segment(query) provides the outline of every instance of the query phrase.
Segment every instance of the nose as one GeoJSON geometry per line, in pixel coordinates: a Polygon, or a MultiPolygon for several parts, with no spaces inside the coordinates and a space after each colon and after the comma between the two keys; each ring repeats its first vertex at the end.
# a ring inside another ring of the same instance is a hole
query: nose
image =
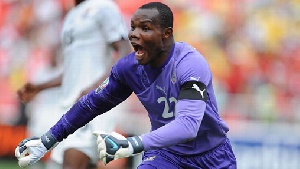
{"type": "Polygon", "coordinates": [[[139,34],[137,30],[138,29],[133,29],[135,30],[130,30],[129,33],[128,37],[129,36],[128,38],[131,39],[138,39],[139,38],[139,34]]]}

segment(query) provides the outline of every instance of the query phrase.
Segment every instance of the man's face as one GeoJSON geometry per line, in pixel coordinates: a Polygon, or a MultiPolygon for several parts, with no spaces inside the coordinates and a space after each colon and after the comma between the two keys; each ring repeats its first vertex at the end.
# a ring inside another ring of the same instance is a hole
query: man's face
{"type": "Polygon", "coordinates": [[[135,51],[135,58],[137,59],[138,63],[144,65],[149,64],[153,67],[158,67],[161,63],[164,58],[160,56],[162,50],[164,46],[163,39],[164,29],[160,27],[158,18],[159,12],[155,9],[138,9],[134,14],[131,20],[131,29],[129,32],[128,36],[135,51]]]}

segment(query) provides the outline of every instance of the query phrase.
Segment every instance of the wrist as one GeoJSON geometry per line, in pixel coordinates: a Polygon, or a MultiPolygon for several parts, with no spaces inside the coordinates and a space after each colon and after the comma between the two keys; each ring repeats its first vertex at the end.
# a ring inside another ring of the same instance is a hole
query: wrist
{"type": "Polygon", "coordinates": [[[40,92],[49,88],[47,84],[45,83],[41,83],[43,84],[36,84],[35,86],[37,91],[40,92]]]}
{"type": "Polygon", "coordinates": [[[129,151],[133,154],[138,154],[144,151],[144,147],[142,142],[142,138],[138,136],[134,136],[132,137],[128,137],[127,139],[129,143],[129,151]]]}
{"type": "Polygon", "coordinates": [[[48,132],[41,136],[41,141],[47,149],[47,150],[51,150],[52,149],[59,143],[56,138],[52,135],[50,131],[48,131],[48,132]]]}

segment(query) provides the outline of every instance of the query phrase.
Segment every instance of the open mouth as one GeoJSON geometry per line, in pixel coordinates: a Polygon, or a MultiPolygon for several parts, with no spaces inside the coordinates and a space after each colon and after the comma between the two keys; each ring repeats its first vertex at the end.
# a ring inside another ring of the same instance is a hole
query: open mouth
{"type": "Polygon", "coordinates": [[[136,52],[137,57],[138,56],[142,56],[144,53],[144,49],[140,47],[136,52]]]}
{"type": "Polygon", "coordinates": [[[137,44],[133,43],[132,44],[132,45],[135,51],[136,58],[137,60],[141,60],[143,55],[145,54],[145,49],[141,46],[137,44]]]}

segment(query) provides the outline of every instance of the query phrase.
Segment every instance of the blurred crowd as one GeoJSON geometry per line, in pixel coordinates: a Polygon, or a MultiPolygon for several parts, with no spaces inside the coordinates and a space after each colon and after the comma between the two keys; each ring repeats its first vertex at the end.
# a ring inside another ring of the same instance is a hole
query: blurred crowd
{"type": "MultiPolygon", "coordinates": [[[[210,64],[213,73],[220,113],[224,119],[237,120],[258,120],[268,122],[277,122],[300,123],[300,117],[300,0],[294,0],[194,0],[159,0],[170,5],[174,12],[175,18],[174,32],[176,41],[186,41],[199,50],[210,64]]],[[[60,48],[60,34],[62,19],[73,4],[73,0],[0,0],[0,7],[0,124],[16,125],[20,122],[20,118],[25,118],[22,114],[22,106],[19,102],[15,91],[29,80],[29,81],[42,69],[52,66],[54,58],[59,68],[62,60],[60,48]]],[[[148,0],[116,0],[122,11],[129,27],[130,17],[135,9],[148,0]]],[[[144,111],[141,109],[132,109],[138,111],[144,111]]]]}

